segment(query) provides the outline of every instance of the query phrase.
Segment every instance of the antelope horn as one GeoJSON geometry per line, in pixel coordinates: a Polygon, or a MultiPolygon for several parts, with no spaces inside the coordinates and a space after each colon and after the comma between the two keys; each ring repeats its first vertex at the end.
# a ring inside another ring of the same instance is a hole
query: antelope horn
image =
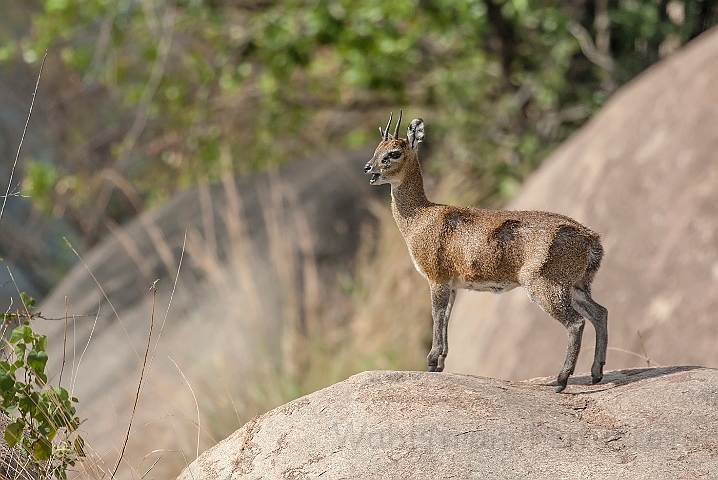
{"type": "Polygon", "coordinates": [[[394,135],[393,135],[395,139],[397,139],[403,112],[402,111],[400,108],[400,114],[397,123],[395,127],[394,135]]]}
{"type": "Polygon", "coordinates": [[[383,138],[384,141],[388,140],[388,129],[390,126],[392,120],[393,114],[393,112],[391,112],[390,115],[390,117],[386,127],[384,131],[383,138]]]}

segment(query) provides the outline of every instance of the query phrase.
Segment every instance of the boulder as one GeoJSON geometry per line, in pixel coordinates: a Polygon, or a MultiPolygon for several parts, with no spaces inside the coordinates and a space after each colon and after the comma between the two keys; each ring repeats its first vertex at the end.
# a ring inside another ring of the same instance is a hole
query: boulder
{"type": "MultiPolygon", "coordinates": [[[[716,311],[718,307],[718,121],[718,29],[714,28],[621,88],[589,122],[546,159],[507,207],[518,210],[547,210],[569,215],[602,234],[605,256],[592,288],[593,298],[609,310],[609,346],[607,369],[654,365],[698,364],[718,367],[716,311]]],[[[446,370],[515,380],[559,373],[566,349],[566,333],[564,328],[529,300],[521,288],[507,294],[461,293],[456,300],[449,330],[450,353],[446,362],[446,370]]],[[[590,324],[586,329],[577,371],[588,371],[593,357],[594,331],[590,324]]]]}
{"type": "Polygon", "coordinates": [[[718,475],[718,395],[718,370],[695,367],[668,367],[606,372],[603,384],[591,385],[589,375],[571,377],[565,394],[554,394],[551,377],[515,382],[457,374],[381,371],[366,372],[283,405],[254,419],[196,459],[181,474],[178,480],[203,480],[339,478],[617,478],[637,479],[710,477],[718,475]]]}

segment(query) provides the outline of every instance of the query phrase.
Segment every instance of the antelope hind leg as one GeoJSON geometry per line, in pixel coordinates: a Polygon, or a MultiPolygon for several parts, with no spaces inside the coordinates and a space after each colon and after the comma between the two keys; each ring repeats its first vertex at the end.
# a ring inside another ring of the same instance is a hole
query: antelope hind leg
{"type": "Polygon", "coordinates": [[[543,310],[561,323],[567,329],[568,341],[564,364],[557,378],[556,392],[559,393],[565,389],[568,379],[574,372],[581,345],[582,335],[585,322],[581,316],[571,305],[571,290],[546,279],[539,278],[524,287],[530,299],[539,305],[543,310]]]}
{"type": "Polygon", "coordinates": [[[574,311],[568,314],[563,323],[566,328],[568,336],[568,341],[565,360],[562,369],[557,378],[557,382],[556,393],[559,393],[565,389],[568,379],[574,372],[581,345],[583,331],[585,322],[578,313],[574,311]]]}
{"type": "Polygon", "coordinates": [[[607,309],[596,302],[591,297],[589,291],[575,288],[572,292],[572,305],[581,315],[592,323],[596,332],[596,344],[593,364],[591,369],[592,381],[595,384],[601,382],[603,375],[603,368],[605,364],[608,339],[607,323],[608,315],[607,309]]]}

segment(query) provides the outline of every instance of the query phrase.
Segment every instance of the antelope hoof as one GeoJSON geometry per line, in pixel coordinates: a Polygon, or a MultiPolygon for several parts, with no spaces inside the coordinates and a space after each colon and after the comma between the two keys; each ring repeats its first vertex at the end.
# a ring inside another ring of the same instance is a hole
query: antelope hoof
{"type": "Polygon", "coordinates": [[[444,362],[445,358],[442,354],[442,356],[440,356],[438,360],[437,371],[441,372],[442,371],[444,370],[444,362]]]}
{"type": "Polygon", "coordinates": [[[428,371],[431,372],[442,372],[444,368],[444,364],[442,359],[440,358],[438,359],[437,359],[436,363],[432,362],[428,363],[428,371]]]}
{"type": "Polygon", "coordinates": [[[568,375],[565,376],[565,378],[562,378],[562,374],[561,376],[560,374],[557,380],[557,385],[555,390],[556,394],[561,392],[566,388],[568,380],[568,375]]]}
{"type": "Polygon", "coordinates": [[[603,376],[603,364],[599,364],[599,365],[593,368],[592,369],[592,384],[596,384],[598,383],[602,380],[603,376]]]}

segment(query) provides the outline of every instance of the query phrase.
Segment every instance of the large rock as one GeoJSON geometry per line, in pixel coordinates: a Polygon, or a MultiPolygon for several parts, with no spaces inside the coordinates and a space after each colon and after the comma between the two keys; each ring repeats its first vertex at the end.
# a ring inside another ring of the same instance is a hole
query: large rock
{"type": "MultiPolygon", "coordinates": [[[[718,367],[716,310],[718,306],[718,105],[718,30],[713,29],[622,88],[584,127],[550,156],[527,182],[508,208],[520,210],[546,210],[567,214],[604,235],[605,257],[593,287],[593,298],[609,309],[609,347],[607,368],[623,368],[646,365],[645,356],[662,365],[698,364],[718,367]]],[[[516,379],[559,373],[566,348],[566,330],[528,300],[523,290],[500,295],[461,293],[456,302],[449,330],[450,353],[445,364],[448,371],[516,379]]],[[[577,369],[585,372],[591,365],[594,344],[593,327],[587,326],[577,369]]]]}
{"type": "Polygon", "coordinates": [[[203,480],[339,478],[623,478],[638,479],[712,477],[718,475],[718,448],[715,441],[718,435],[718,371],[696,367],[675,367],[607,372],[601,385],[591,385],[589,376],[571,377],[566,394],[554,394],[550,378],[517,383],[464,375],[411,372],[372,371],[353,376],[347,380],[298,399],[256,418],[203,454],[186,468],[178,480],[203,480]]]}

